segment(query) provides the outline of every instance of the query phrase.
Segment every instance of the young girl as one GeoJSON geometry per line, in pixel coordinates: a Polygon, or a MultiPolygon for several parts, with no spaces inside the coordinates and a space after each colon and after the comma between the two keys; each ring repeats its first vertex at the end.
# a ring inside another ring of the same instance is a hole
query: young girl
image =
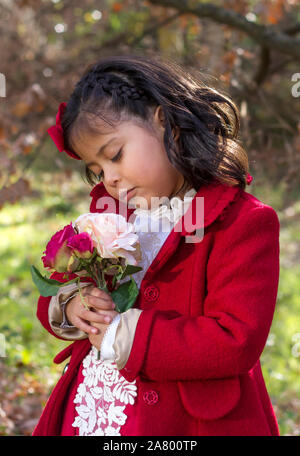
{"type": "MultiPolygon", "coordinates": [[[[197,77],[166,61],[129,55],[106,58],[89,68],[77,84],[68,102],[60,105],[55,125],[48,130],[58,149],[85,163],[87,179],[92,186],[90,212],[104,212],[106,197],[114,198],[117,214],[125,203],[128,220],[133,214],[141,245],[143,270],[133,276],[140,289],[134,307],[121,314],[116,313],[110,294],[97,289],[92,279],[80,279],[91,310],[83,308],[76,284],[65,285],[53,298],[39,298],[37,315],[44,327],[58,338],[75,341],[55,357],[58,364],[72,355],[49,399],[33,435],[208,436],[279,435],[278,425],[264,382],[259,359],[268,337],[276,302],[279,276],[279,220],[273,209],[244,190],[253,178],[248,174],[248,159],[238,140],[239,113],[230,98],[207,86],[197,77]],[[158,230],[145,229],[154,221],[160,225],[158,230]],[[164,204],[150,204],[164,197],[164,204]]],[[[63,282],[63,274],[53,273],[51,277],[63,282]]]]}

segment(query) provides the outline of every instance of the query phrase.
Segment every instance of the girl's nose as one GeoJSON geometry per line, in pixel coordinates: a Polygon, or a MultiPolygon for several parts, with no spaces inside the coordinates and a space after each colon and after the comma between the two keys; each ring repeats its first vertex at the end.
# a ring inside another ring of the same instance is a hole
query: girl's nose
{"type": "Polygon", "coordinates": [[[106,171],[104,174],[104,179],[106,184],[112,187],[114,187],[119,184],[117,183],[121,180],[120,179],[119,175],[115,172],[111,171],[112,172],[106,171]]]}

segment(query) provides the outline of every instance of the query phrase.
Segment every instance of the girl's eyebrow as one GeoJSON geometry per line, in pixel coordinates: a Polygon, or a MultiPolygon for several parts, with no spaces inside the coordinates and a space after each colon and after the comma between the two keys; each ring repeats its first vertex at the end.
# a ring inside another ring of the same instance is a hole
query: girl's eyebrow
{"type": "MultiPolygon", "coordinates": [[[[117,139],[115,136],[114,138],[110,139],[105,145],[101,146],[96,155],[96,157],[99,156],[110,143],[117,139]]],[[[88,167],[92,165],[97,164],[93,162],[91,162],[85,165],[88,167]]]]}

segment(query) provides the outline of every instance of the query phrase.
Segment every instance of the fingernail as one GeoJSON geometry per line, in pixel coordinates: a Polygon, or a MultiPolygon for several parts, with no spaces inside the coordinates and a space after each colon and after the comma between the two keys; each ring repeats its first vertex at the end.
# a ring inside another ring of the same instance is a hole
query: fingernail
{"type": "Polygon", "coordinates": [[[92,328],[92,333],[96,334],[98,330],[95,328],[93,330],[92,328]]]}
{"type": "Polygon", "coordinates": [[[111,321],[110,317],[105,317],[105,321],[109,323],[111,321]]]}

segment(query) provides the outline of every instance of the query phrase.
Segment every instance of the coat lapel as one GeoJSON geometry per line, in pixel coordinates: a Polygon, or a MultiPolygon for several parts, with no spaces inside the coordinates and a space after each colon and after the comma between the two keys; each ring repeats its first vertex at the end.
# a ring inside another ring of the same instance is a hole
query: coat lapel
{"type": "Polygon", "coordinates": [[[176,251],[181,240],[196,243],[201,242],[204,233],[204,229],[213,223],[231,201],[233,201],[240,189],[237,187],[230,187],[226,185],[212,183],[199,189],[192,201],[188,209],[173,228],[163,245],[145,274],[144,280],[152,281],[155,275],[165,264],[176,251]]]}

